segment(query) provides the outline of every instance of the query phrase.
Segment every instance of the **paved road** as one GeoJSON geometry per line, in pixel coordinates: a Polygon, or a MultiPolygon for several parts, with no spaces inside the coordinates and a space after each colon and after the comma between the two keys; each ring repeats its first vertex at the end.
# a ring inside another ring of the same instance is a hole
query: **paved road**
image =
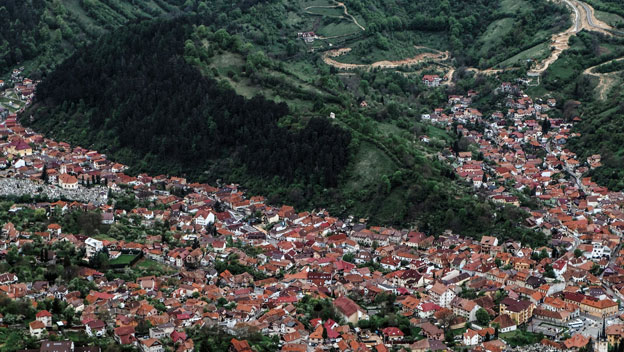
{"type": "Polygon", "coordinates": [[[597,29],[614,33],[620,35],[624,35],[624,32],[610,28],[605,28],[598,25],[593,21],[593,12],[591,7],[587,4],[581,1],[577,0],[575,1],[582,6],[585,12],[587,20],[589,26],[597,29]]]}
{"type": "Polygon", "coordinates": [[[564,2],[574,10],[575,14],[575,23],[574,32],[578,32],[580,29],[581,21],[579,12],[576,6],[569,0],[564,0],[564,2]]]}
{"type": "Polygon", "coordinates": [[[586,13],[586,17],[589,25],[593,27],[599,28],[601,28],[594,24],[591,14],[591,8],[585,3],[579,1],[578,3],[583,7],[586,13]]]}

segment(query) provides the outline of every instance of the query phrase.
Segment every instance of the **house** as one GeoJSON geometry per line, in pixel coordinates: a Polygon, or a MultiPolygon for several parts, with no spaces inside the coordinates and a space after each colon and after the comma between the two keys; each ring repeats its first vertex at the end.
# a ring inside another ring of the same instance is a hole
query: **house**
{"type": "Polygon", "coordinates": [[[94,238],[89,238],[85,239],[86,250],[85,257],[90,258],[97,253],[103,249],[103,242],[94,238]]]}
{"type": "Polygon", "coordinates": [[[480,342],[480,336],[476,331],[469,328],[466,331],[463,335],[463,344],[467,346],[475,346],[479,344],[480,342]]]}
{"type": "MultiPolygon", "coordinates": [[[[75,352],[74,345],[74,341],[43,341],[40,346],[39,352],[75,352]]],[[[95,351],[99,352],[99,348],[95,351]]]]}
{"type": "Polygon", "coordinates": [[[483,236],[481,239],[480,243],[482,248],[484,252],[489,252],[491,248],[497,246],[498,244],[498,240],[496,237],[490,236],[483,236]]]}
{"type": "Polygon", "coordinates": [[[438,75],[424,75],[422,79],[423,84],[424,84],[428,87],[439,87],[442,80],[438,75]]]}
{"type": "Polygon", "coordinates": [[[136,344],[135,330],[134,326],[123,326],[115,329],[114,332],[114,337],[117,343],[124,345],[131,344],[136,344]]]}
{"type": "Polygon", "coordinates": [[[149,339],[140,339],[139,342],[139,346],[143,352],[162,352],[164,351],[164,347],[160,341],[156,339],[152,338],[147,338],[149,339]]]}
{"type": "Polygon", "coordinates": [[[451,302],[457,295],[445,285],[441,282],[437,282],[429,289],[429,294],[433,301],[441,307],[444,308],[448,308],[451,302]]]}
{"type": "Polygon", "coordinates": [[[455,315],[464,317],[468,319],[468,321],[472,321],[476,320],[476,313],[480,307],[480,306],[473,301],[462,298],[456,297],[451,303],[451,307],[455,315]]]}
{"type": "Polygon", "coordinates": [[[386,340],[391,342],[394,341],[400,341],[404,338],[404,334],[401,330],[396,327],[388,327],[381,330],[383,335],[386,340]]]}
{"type": "Polygon", "coordinates": [[[606,334],[609,344],[613,346],[621,342],[624,338],[624,324],[616,324],[606,327],[606,334]]]}
{"type": "Polygon", "coordinates": [[[107,212],[102,214],[101,223],[106,225],[110,225],[114,223],[115,220],[114,215],[113,213],[107,212]]]}
{"type": "Polygon", "coordinates": [[[222,253],[225,251],[226,247],[226,243],[225,241],[217,240],[212,243],[213,250],[218,253],[222,253]]]}
{"type": "Polygon", "coordinates": [[[437,340],[443,341],[444,339],[444,330],[428,322],[421,324],[420,327],[421,328],[423,333],[427,338],[437,340]]]}
{"type": "Polygon", "coordinates": [[[4,274],[0,274],[0,285],[5,285],[15,283],[18,281],[18,276],[12,273],[2,273],[4,274]]]}
{"type": "Polygon", "coordinates": [[[503,314],[498,316],[490,322],[491,327],[492,326],[497,326],[499,330],[499,332],[504,333],[505,333],[517,330],[517,326],[514,320],[507,314],[503,314]]]}
{"type": "Polygon", "coordinates": [[[52,315],[49,311],[45,310],[41,310],[43,311],[39,311],[36,315],[36,320],[42,322],[46,328],[50,328],[52,325],[52,315]]]}
{"type": "Polygon", "coordinates": [[[233,352],[253,352],[247,340],[238,340],[232,337],[230,350],[233,352]]]}
{"type": "Polygon", "coordinates": [[[55,223],[53,223],[49,225],[48,224],[47,231],[54,235],[59,235],[62,233],[62,229],[60,225],[55,223]]]}
{"type": "Polygon", "coordinates": [[[45,325],[40,321],[36,320],[29,323],[29,328],[31,337],[40,338],[46,333],[46,329],[45,325]]]}
{"type": "Polygon", "coordinates": [[[609,316],[618,313],[618,302],[609,299],[605,299],[599,300],[592,297],[587,296],[580,302],[580,308],[581,312],[589,314],[598,317],[609,316]]]}
{"type": "Polygon", "coordinates": [[[92,320],[86,324],[86,332],[88,336],[93,337],[102,337],[106,335],[106,324],[101,320],[92,320]]]}
{"type": "Polygon", "coordinates": [[[22,157],[32,155],[32,147],[27,143],[22,140],[16,140],[18,141],[11,142],[11,143],[6,149],[8,154],[18,155],[22,157]]]}
{"type": "Polygon", "coordinates": [[[215,216],[213,212],[205,211],[199,211],[195,216],[194,220],[195,224],[203,226],[206,226],[215,222],[215,216]]]}
{"type": "Polygon", "coordinates": [[[514,322],[518,325],[528,322],[531,317],[532,317],[535,306],[531,301],[527,300],[517,300],[507,297],[501,302],[499,315],[508,314],[514,322]]]}
{"type": "Polygon", "coordinates": [[[580,334],[575,334],[570,338],[564,341],[563,342],[564,347],[568,350],[575,349],[579,349],[585,347],[589,342],[590,338],[584,336],[580,334]]]}
{"type": "Polygon", "coordinates": [[[71,175],[64,173],[59,176],[58,179],[59,186],[64,189],[77,189],[78,187],[78,179],[75,177],[71,175]]]}
{"type": "Polygon", "coordinates": [[[422,339],[415,342],[408,347],[413,352],[427,352],[434,351],[432,352],[441,351],[451,351],[451,349],[446,346],[442,341],[431,339],[422,339]]]}
{"type": "Polygon", "coordinates": [[[363,309],[352,300],[346,297],[341,297],[335,300],[334,300],[333,304],[340,314],[344,317],[347,322],[355,324],[362,319],[368,319],[368,316],[365,310],[363,309]]]}

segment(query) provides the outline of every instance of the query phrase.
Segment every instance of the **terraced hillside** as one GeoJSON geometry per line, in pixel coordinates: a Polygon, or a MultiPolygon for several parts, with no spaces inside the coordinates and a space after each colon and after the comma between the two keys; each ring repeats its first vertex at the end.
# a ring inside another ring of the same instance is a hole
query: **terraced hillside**
{"type": "Polygon", "coordinates": [[[0,3],[0,63],[0,78],[16,65],[25,66],[27,74],[34,73],[35,77],[50,70],[59,62],[73,53],[76,48],[89,42],[103,34],[128,22],[164,16],[172,16],[180,13],[184,0],[135,0],[131,1],[117,0],[5,0],[0,3]]]}

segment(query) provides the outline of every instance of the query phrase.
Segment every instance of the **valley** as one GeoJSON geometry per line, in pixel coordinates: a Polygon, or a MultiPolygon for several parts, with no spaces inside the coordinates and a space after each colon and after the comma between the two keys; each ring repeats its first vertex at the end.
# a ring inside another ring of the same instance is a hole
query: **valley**
{"type": "Polygon", "coordinates": [[[617,0],[341,0],[23,0],[5,0],[0,10],[0,54],[0,352],[277,352],[341,351],[345,352],[506,351],[619,351],[624,323],[624,262],[621,242],[624,234],[624,6],[617,0]]]}

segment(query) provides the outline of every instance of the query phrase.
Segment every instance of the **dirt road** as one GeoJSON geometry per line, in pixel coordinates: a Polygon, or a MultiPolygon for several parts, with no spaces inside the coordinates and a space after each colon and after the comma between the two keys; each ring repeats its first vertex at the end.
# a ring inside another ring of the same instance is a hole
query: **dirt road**
{"type": "MultiPolygon", "coordinates": [[[[584,74],[599,78],[599,82],[596,88],[599,94],[600,100],[605,100],[607,96],[609,89],[617,82],[617,78],[613,76],[613,72],[603,73],[599,73],[595,72],[595,69],[601,66],[616,62],[623,61],[624,57],[622,57],[588,68],[582,73],[584,74]]],[[[621,72],[620,70],[615,72],[621,72]]]]}
{"type": "MultiPolygon", "coordinates": [[[[441,52],[437,51],[433,53],[423,53],[411,58],[394,61],[384,60],[372,63],[373,64],[358,64],[342,63],[335,60],[333,58],[343,55],[351,51],[351,48],[342,48],[325,52],[323,56],[323,61],[327,64],[336,68],[345,70],[360,69],[369,70],[375,68],[395,68],[412,66],[426,61],[439,62],[447,60],[450,56],[449,52],[441,52]]],[[[424,47],[416,47],[420,49],[424,47]]]]}
{"type": "Polygon", "coordinates": [[[536,64],[530,73],[534,75],[539,75],[546,71],[550,65],[558,59],[562,52],[569,48],[569,40],[571,36],[575,35],[584,29],[590,31],[595,31],[607,35],[612,35],[613,28],[601,21],[595,18],[593,8],[586,3],[576,0],[562,0],[565,4],[573,9],[574,13],[574,22],[572,26],[564,32],[555,34],[551,38],[551,54],[544,60],[536,64]]]}
{"type": "MultiPolygon", "coordinates": [[[[317,8],[337,8],[341,7],[343,9],[344,17],[349,19],[357,26],[363,31],[365,31],[365,28],[359,23],[355,17],[348,13],[348,10],[345,4],[334,0],[335,4],[337,5],[325,6],[309,6],[303,9],[309,14],[317,15],[314,13],[309,11],[310,9],[317,8]]],[[[342,16],[327,16],[330,17],[341,17],[342,19],[342,16]]]]}
{"type": "MultiPolygon", "coordinates": [[[[571,27],[564,31],[552,35],[550,44],[551,52],[549,56],[540,62],[536,63],[533,69],[529,71],[529,76],[538,76],[547,70],[549,66],[555,62],[565,50],[569,49],[569,40],[571,36],[575,35],[584,29],[590,31],[596,31],[608,35],[614,34],[614,29],[605,23],[597,19],[594,14],[594,9],[584,2],[577,0],[562,0],[565,4],[573,10],[573,23],[571,27]]],[[[336,68],[345,70],[360,69],[364,69],[369,70],[375,68],[394,68],[411,66],[426,62],[432,62],[439,63],[448,60],[450,56],[449,52],[423,53],[411,58],[395,61],[384,60],[369,64],[356,64],[342,63],[334,59],[351,51],[351,48],[343,48],[327,51],[323,56],[323,61],[327,64],[336,68]]],[[[512,67],[501,69],[492,68],[483,70],[471,67],[466,69],[479,74],[488,75],[492,75],[516,69],[512,67]]],[[[346,6],[342,3],[335,0],[336,6],[312,6],[305,9],[306,10],[316,7],[332,7],[330,8],[343,7],[345,16],[349,18],[361,29],[366,30],[357,21],[353,16],[348,13],[346,6]]],[[[445,75],[445,83],[449,84],[455,71],[454,67],[449,67],[449,71],[445,75]]]]}

